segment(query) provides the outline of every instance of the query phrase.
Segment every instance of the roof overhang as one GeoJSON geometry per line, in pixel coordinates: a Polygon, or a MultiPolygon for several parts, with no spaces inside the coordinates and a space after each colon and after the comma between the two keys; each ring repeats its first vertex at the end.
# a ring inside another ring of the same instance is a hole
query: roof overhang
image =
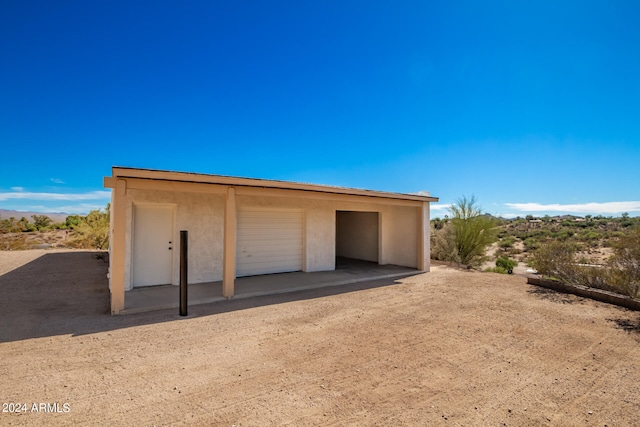
{"type": "Polygon", "coordinates": [[[209,184],[239,187],[263,188],[289,190],[358,196],[374,197],[379,198],[423,202],[438,202],[439,198],[428,196],[359,189],[324,185],[301,183],[285,181],[248,178],[173,171],[133,168],[113,166],[111,177],[104,177],[104,188],[114,188],[116,179],[126,179],[149,180],[201,184],[209,184]]]}

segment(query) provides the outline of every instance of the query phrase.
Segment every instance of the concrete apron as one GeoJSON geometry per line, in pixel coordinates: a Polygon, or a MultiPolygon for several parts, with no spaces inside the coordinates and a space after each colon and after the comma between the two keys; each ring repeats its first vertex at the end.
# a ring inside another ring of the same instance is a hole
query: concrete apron
{"type": "MultiPolygon", "coordinates": [[[[306,273],[302,272],[282,273],[236,278],[234,299],[249,298],[253,297],[350,284],[359,282],[402,277],[418,274],[419,270],[412,268],[393,265],[379,265],[372,262],[339,262],[336,270],[306,273]]],[[[179,286],[168,285],[138,288],[125,292],[125,308],[120,314],[130,314],[179,307],[179,286]]],[[[188,305],[208,304],[227,300],[222,295],[222,281],[188,285],[188,305]]]]}

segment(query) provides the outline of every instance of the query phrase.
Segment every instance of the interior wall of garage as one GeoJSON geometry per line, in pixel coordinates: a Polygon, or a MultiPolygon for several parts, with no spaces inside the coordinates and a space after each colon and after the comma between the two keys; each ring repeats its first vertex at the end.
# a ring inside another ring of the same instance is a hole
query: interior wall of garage
{"type": "Polygon", "coordinates": [[[340,211],[336,211],[336,256],[375,262],[379,262],[379,217],[378,212],[340,211]]]}
{"type": "MultiPolygon", "coordinates": [[[[131,267],[132,235],[132,221],[133,203],[142,203],[175,204],[176,208],[175,215],[173,262],[174,267],[179,265],[179,248],[180,230],[189,230],[189,248],[188,265],[189,283],[202,283],[222,280],[223,264],[223,235],[224,213],[224,199],[222,195],[210,194],[138,190],[127,190],[127,223],[126,242],[128,253],[125,257],[125,289],[129,291],[132,287],[131,267]]],[[[179,268],[174,268],[172,284],[179,284],[179,268]]]]}

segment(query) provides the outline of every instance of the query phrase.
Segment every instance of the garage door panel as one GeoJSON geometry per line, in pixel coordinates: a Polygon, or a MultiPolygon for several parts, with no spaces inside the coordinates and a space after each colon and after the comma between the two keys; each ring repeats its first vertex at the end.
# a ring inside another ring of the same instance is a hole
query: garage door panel
{"type": "Polygon", "coordinates": [[[239,210],[238,217],[236,267],[236,277],[283,272],[298,271],[302,269],[303,227],[303,211],[246,210],[239,210]]]}
{"type": "Polygon", "coordinates": [[[246,263],[256,264],[260,263],[273,262],[287,262],[296,260],[297,261],[301,261],[302,257],[296,252],[286,251],[288,252],[279,252],[275,253],[273,252],[261,254],[258,256],[251,254],[244,254],[244,257],[241,253],[239,261],[246,263]]]}

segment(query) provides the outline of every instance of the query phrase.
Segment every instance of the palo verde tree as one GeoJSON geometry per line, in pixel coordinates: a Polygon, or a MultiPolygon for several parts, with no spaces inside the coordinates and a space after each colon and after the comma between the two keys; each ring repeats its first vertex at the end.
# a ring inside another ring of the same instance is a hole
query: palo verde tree
{"type": "Polygon", "coordinates": [[[470,198],[464,196],[449,208],[451,215],[450,222],[453,228],[454,248],[454,252],[458,262],[475,267],[479,266],[485,259],[485,252],[488,246],[497,240],[497,220],[491,216],[483,214],[481,208],[477,205],[474,195],[470,198]]]}

